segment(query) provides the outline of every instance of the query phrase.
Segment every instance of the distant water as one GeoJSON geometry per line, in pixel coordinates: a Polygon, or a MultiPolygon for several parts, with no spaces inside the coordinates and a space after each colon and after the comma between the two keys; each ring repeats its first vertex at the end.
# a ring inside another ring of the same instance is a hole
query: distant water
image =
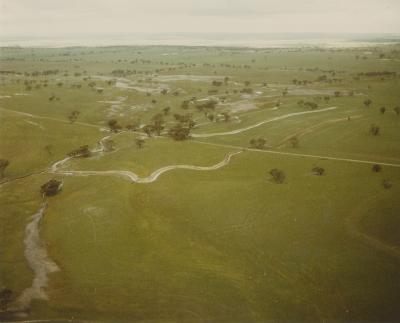
{"type": "Polygon", "coordinates": [[[140,45],[161,45],[184,46],[213,46],[236,47],[271,48],[316,47],[355,47],[370,46],[376,44],[400,42],[400,34],[329,34],[307,33],[272,33],[266,34],[258,33],[245,33],[241,34],[225,33],[162,33],[144,34],[135,33],[131,34],[73,35],[65,35],[58,37],[50,36],[46,37],[8,36],[0,36],[0,46],[43,47],[97,46],[117,46],[140,45]]]}

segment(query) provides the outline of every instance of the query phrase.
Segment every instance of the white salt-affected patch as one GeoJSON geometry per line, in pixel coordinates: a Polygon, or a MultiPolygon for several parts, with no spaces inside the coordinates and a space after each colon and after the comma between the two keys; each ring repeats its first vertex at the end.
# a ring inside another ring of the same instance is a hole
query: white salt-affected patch
{"type": "Polygon", "coordinates": [[[28,310],[33,299],[45,300],[49,299],[44,289],[48,283],[48,274],[59,271],[58,266],[49,257],[46,250],[45,243],[40,238],[39,232],[40,230],[40,223],[44,215],[47,205],[43,204],[39,211],[33,215],[25,230],[25,237],[24,241],[25,247],[25,257],[34,274],[34,278],[31,286],[23,291],[23,292],[17,300],[17,303],[20,310],[28,310]]]}

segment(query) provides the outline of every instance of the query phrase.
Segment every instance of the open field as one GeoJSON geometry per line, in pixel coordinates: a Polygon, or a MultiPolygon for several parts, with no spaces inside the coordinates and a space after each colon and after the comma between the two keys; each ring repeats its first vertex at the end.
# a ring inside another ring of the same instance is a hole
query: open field
{"type": "Polygon", "coordinates": [[[64,320],[118,322],[147,321],[197,322],[310,321],[400,321],[400,267],[400,45],[393,44],[366,48],[330,49],[306,48],[266,49],[205,47],[139,46],[48,48],[0,47],[0,158],[9,161],[0,180],[0,290],[9,289],[13,293],[6,307],[0,309],[0,321],[43,320],[64,320]],[[42,196],[40,187],[52,178],[62,182],[62,189],[54,196],[42,196]],[[270,177],[273,169],[282,170],[283,177],[270,177]],[[73,150],[86,145],[85,149],[71,155],[73,150]]]}

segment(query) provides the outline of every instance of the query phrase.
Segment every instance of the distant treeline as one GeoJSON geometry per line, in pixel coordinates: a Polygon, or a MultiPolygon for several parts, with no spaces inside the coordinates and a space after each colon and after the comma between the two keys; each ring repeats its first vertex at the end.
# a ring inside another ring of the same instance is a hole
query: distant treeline
{"type": "MultiPolygon", "coordinates": [[[[41,75],[45,76],[50,75],[57,75],[59,72],[58,68],[54,70],[35,71],[34,71],[30,73],[26,72],[23,74],[26,76],[39,76],[41,75]]],[[[21,74],[20,72],[7,70],[0,70],[0,74],[21,74]]]]}
{"type": "Polygon", "coordinates": [[[374,77],[391,76],[396,76],[397,74],[397,72],[383,71],[377,71],[373,72],[362,72],[357,75],[361,76],[374,77]]]}

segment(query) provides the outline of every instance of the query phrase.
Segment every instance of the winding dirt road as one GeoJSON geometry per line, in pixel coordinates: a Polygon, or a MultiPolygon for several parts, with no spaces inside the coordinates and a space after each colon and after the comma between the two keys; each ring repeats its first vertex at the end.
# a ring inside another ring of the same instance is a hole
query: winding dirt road
{"type": "Polygon", "coordinates": [[[370,165],[379,164],[385,166],[400,168],[400,164],[388,163],[379,161],[365,160],[353,159],[327,156],[307,154],[295,153],[286,152],[273,150],[265,150],[245,147],[232,145],[220,144],[195,140],[191,142],[193,142],[205,145],[235,149],[241,149],[246,151],[250,151],[271,154],[282,155],[296,157],[300,157],[316,159],[321,159],[339,161],[349,162],[363,164],[372,164],[370,165]]]}
{"type": "Polygon", "coordinates": [[[222,136],[233,135],[241,133],[258,127],[272,122],[282,120],[293,117],[301,115],[309,114],[318,113],[329,111],[337,109],[337,107],[330,107],[325,109],[309,111],[301,112],[291,113],[263,121],[250,126],[230,131],[226,132],[211,133],[199,134],[192,134],[191,136],[194,138],[208,138],[218,136],[222,136]]]}
{"type": "Polygon", "coordinates": [[[163,173],[174,170],[179,169],[183,169],[201,171],[209,171],[216,170],[225,166],[228,165],[232,157],[242,152],[242,151],[232,153],[228,154],[222,161],[214,165],[210,166],[177,165],[172,165],[163,167],[155,171],[147,177],[140,177],[136,174],[134,172],[128,171],[111,170],[105,171],[83,171],[63,170],[59,170],[60,165],[61,166],[70,159],[70,157],[60,161],[56,163],[51,167],[51,171],[56,174],[64,175],[69,176],[115,176],[122,177],[126,179],[135,183],[151,183],[157,180],[163,173]]]}

